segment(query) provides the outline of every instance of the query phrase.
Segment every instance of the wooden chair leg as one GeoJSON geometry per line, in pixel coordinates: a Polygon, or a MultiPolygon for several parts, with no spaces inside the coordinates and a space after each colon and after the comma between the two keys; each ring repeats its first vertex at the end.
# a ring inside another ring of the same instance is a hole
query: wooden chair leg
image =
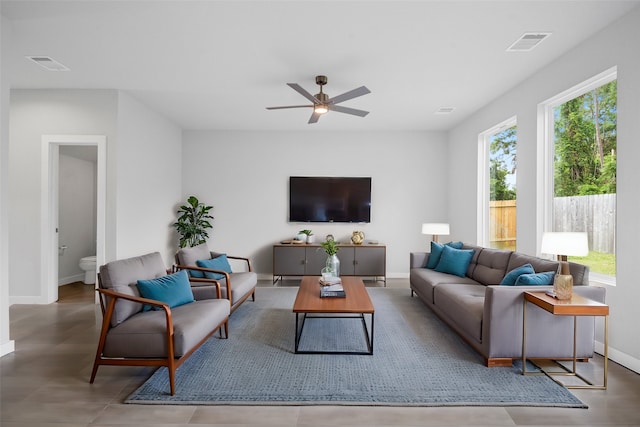
{"type": "Polygon", "coordinates": [[[168,369],[170,385],[170,390],[171,396],[175,396],[175,370],[176,372],[175,362],[170,360],[169,363],[168,369]]]}

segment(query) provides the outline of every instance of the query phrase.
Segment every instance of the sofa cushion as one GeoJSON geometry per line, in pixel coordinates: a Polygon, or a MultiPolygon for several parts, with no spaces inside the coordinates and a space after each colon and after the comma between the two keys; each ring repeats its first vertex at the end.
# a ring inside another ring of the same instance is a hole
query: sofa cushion
{"type": "MultiPolygon", "coordinates": [[[[200,267],[205,268],[232,273],[232,269],[225,253],[214,258],[201,260],[196,260],[196,265],[200,267]]],[[[220,273],[204,272],[204,276],[209,279],[220,280],[226,277],[220,273]]]]}
{"type": "Polygon", "coordinates": [[[516,286],[531,285],[552,285],[554,281],[555,271],[550,271],[548,272],[537,273],[531,274],[523,274],[518,277],[515,283],[516,286]]]}
{"type": "Polygon", "coordinates": [[[514,252],[509,260],[509,263],[507,267],[507,271],[527,263],[531,264],[535,272],[557,271],[560,264],[556,261],[544,259],[522,253],[514,252]]]}
{"type": "Polygon", "coordinates": [[[482,340],[482,321],[486,287],[479,284],[463,284],[453,285],[439,286],[434,289],[434,305],[442,312],[447,313],[447,317],[457,324],[459,328],[465,331],[465,336],[472,337],[480,343],[482,340]]]}
{"type": "MultiPolygon", "coordinates": [[[[147,280],[138,280],[137,282],[140,293],[145,298],[161,301],[166,303],[172,308],[193,302],[194,298],[189,281],[188,274],[183,270],[176,273],[155,279],[147,280]]],[[[143,310],[146,311],[153,309],[161,309],[145,305],[143,310]]]]}
{"type": "Polygon", "coordinates": [[[435,269],[439,261],[442,254],[443,249],[445,245],[452,247],[456,249],[461,249],[464,243],[460,242],[449,242],[443,245],[436,242],[431,241],[431,249],[429,257],[427,261],[426,268],[435,269]]]}
{"type": "MultiPolygon", "coordinates": [[[[139,297],[140,295],[137,284],[137,280],[153,279],[164,276],[167,274],[165,265],[159,252],[155,252],[146,255],[125,259],[110,262],[100,267],[100,282],[103,287],[121,293],[139,297]]],[[[112,326],[116,326],[142,310],[142,304],[122,299],[118,299],[115,305],[114,314],[111,320],[112,326]]]]}
{"type": "Polygon", "coordinates": [[[484,248],[480,246],[472,245],[468,244],[464,244],[462,249],[472,249],[474,250],[474,254],[472,258],[466,273],[467,278],[468,277],[472,277],[475,269],[477,265],[477,261],[480,254],[484,248]]]}
{"type": "Polygon", "coordinates": [[[435,269],[436,271],[445,273],[454,274],[460,277],[465,277],[468,266],[474,253],[472,249],[467,250],[459,249],[455,249],[449,246],[445,245],[442,252],[440,259],[435,269]]]}
{"type": "Polygon", "coordinates": [[[500,283],[500,285],[508,285],[510,286],[515,285],[516,281],[520,275],[525,274],[531,274],[536,273],[530,263],[528,263],[513,269],[506,274],[500,283]]]}
{"type": "MultiPolygon", "coordinates": [[[[188,248],[183,248],[177,253],[178,263],[184,266],[196,266],[198,260],[203,260],[212,258],[211,254],[206,244],[203,244],[188,248]]],[[[205,277],[203,272],[194,270],[189,270],[189,275],[194,278],[203,278],[205,277]]]]}
{"type": "Polygon", "coordinates": [[[512,251],[489,248],[483,248],[478,256],[475,269],[474,269],[471,277],[475,280],[485,285],[495,285],[499,284],[506,274],[506,272],[512,270],[507,268],[512,251]]]}
{"type": "MultiPolygon", "coordinates": [[[[166,357],[166,321],[165,312],[163,310],[142,312],[133,316],[123,323],[109,330],[106,340],[103,354],[107,357],[166,357]]],[[[171,309],[174,328],[174,350],[176,358],[184,355],[212,331],[215,326],[221,324],[229,316],[230,306],[228,300],[207,299],[171,309]]]]}
{"type": "Polygon", "coordinates": [[[421,296],[421,298],[426,299],[424,302],[433,303],[433,296],[434,288],[440,285],[451,284],[472,284],[476,285],[479,284],[469,277],[460,277],[453,275],[425,268],[414,268],[410,270],[410,280],[411,288],[421,296]]]}

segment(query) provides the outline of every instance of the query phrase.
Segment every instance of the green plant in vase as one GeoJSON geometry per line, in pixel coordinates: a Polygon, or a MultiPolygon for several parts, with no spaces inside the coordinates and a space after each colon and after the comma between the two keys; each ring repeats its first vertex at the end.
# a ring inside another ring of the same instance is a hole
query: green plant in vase
{"type": "Polygon", "coordinates": [[[314,239],[314,236],[312,230],[308,229],[304,229],[299,232],[299,235],[304,235],[305,237],[304,241],[305,240],[308,243],[313,243],[314,239]]]}
{"type": "Polygon", "coordinates": [[[337,255],[339,248],[337,244],[334,240],[328,240],[320,243],[323,249],[324,249],[328,256],[326,263],[326,268],[334,277],[339,277],[340,273],[340,261],[337,255]]]}

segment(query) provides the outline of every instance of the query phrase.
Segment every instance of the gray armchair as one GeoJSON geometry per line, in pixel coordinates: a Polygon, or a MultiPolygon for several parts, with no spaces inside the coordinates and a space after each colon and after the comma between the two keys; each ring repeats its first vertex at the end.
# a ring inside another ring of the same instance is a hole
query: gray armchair
{"type": "Polygon", "coordinates": [[[190,279],[194,292],[206,292],[197,288],[204,286],[209,286],[219,283],[222,297],[230,300],[231,314],[247,299],[251,296],[252,300],[255,301],[255,288],[257,284],[257,274],[252,271],[250,260],[244,257],[232,256],[224,254],[210,251],[206,243],[193,247],[180,249],[176,254],[177,269],[188,269],[190,275],[190,279]],[[198,261],[212,260],[222,255],[226,255],[229,260],[234,260],[238,261],[244,265],[244,271],[234,271],[211,268],[193,268],[198,266],[198,261]]]}
{"type": "MultiPolygon", "coordinates": [[[[160,253],[156,252],[145,255],[111,262],[100,267],[98,279],[101,306],[103,314],[102,329],[91,376],[90,383],[94,382],[99,365],[166,366],[169,374],[171,395],[175,395],[175,373],[177,368],[202,344],[219,329],[221,337],[228,337],[228,318],[231,310],[227,299],[222,299],[219,285],[215,284],[217,299],[201,299],[194,293],[194,300],[177,306],[156,299],[142,298],[138,286],[138,280],[148,280],[169,277],[160,253]]],[[[190,289],[184,276],[187,294],[190,289]]]]}

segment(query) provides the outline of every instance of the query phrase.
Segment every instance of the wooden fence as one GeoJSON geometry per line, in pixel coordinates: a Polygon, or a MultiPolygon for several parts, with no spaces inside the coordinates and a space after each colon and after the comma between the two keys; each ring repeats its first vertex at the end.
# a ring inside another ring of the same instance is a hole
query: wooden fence
{"type": "MultiPolygon", "coordinates": [[[[587,232],[590,250],[599,252],[615,254],[616,206],[616,194],[602,194],[598,195],[563,197],[554,198],[554,231],[572,231],[587,232]]],[[[508,201],[490,201],[490,235],[491,247],[508,248],[515,248],[516,234],[516,200],[508,201]]]]}

